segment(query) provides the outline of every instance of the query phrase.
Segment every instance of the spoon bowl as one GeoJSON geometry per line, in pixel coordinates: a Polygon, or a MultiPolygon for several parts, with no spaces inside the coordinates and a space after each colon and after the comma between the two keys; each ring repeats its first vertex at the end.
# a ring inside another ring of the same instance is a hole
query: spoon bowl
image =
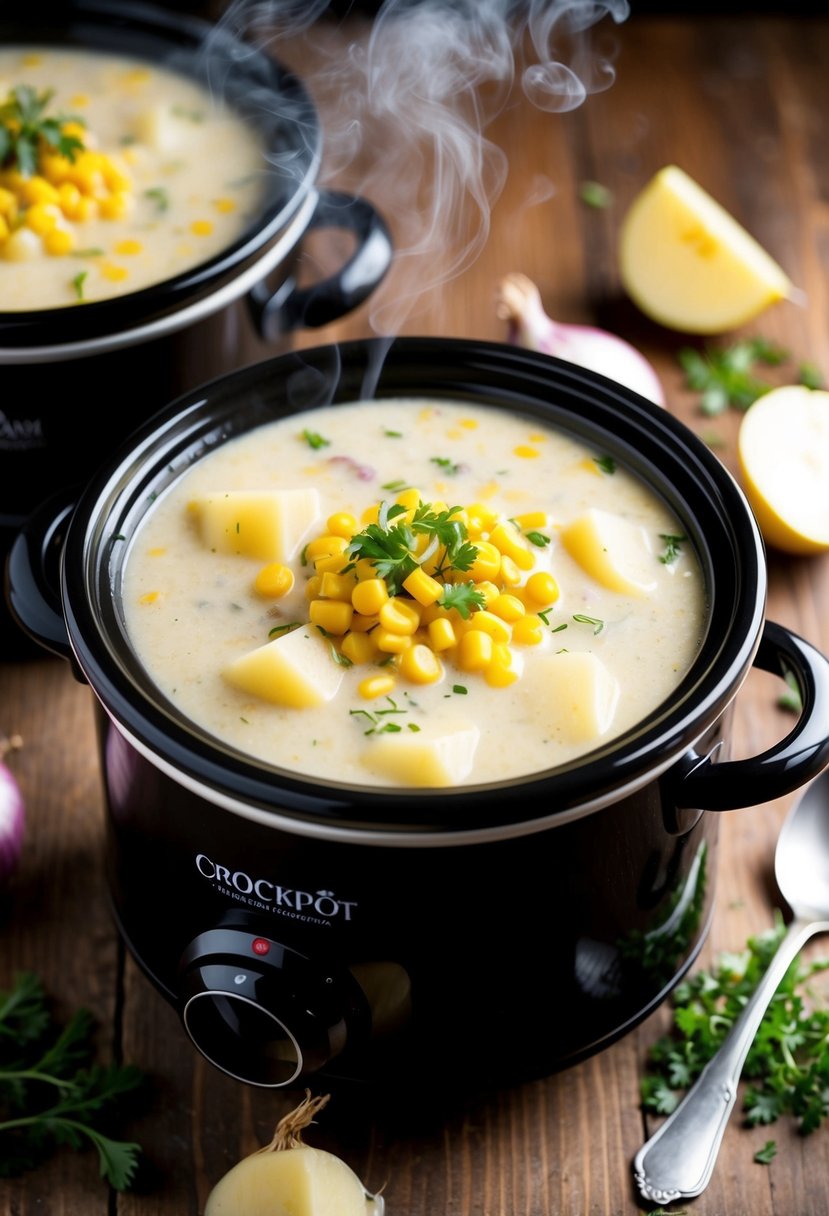
{"type": "Polygon", "coordinates": [[[635,1181],[643,1198],[662,1204],[699,1195],[709,1183],[727,1122],[736,1101],[741,1071],[766,1009],[796,955],[812,935],[829,931],[829,768],[809,784],[786,816],[776,847],[774,868],[778,889],[793,913],[785,934],[759,984],[720,1047],[675,1109],[634,1158],[635,1181]]]}

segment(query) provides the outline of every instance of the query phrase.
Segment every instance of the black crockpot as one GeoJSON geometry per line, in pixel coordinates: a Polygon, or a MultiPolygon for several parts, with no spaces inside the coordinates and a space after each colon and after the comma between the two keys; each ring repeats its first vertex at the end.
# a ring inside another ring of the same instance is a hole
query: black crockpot
{"type": "Polygon", "coordinates": [[[93,692],[107,809],[107,872],[116,922],[135,957],[163,996],[175,1006],[193,1043],[217,1068],[254,1086],[283,1086],[312,1078],[415,1090],[425,1068],[450,1090],[544,1075],[594,1053],[628,1031],[659,1005],[691,964],[704,941],[715,900],[719,812],[775,799],[805,784],[829,763],[829,662],[807,642],[765,618],[766,570],[762,540],[742,492],[720,461],[671,413],[595,373],[559,360],[501,345],[454,339],[403,338],[320,347],[244,368],[180,398],[132,435],[99,469],[76,502],[52,502],[16,542],[8,566],[8,599],[17,621],[43,646],[65,656],[93,692]],[[131,649],[119,596],[125,546],[155,498],[209,450],[270,420],[330,402],[414,395],[508,408],[562,429],[639,475],[675,512],[701,563],[707,588],[707,619],[696,661],[672,695],[635,727],[570,764],[509,781],[451,789],[377,789],[299,776],[251,759],[195,728],[154,686],[131,649]],[[789,735],[761,755],[729,759],[732,704],[753,665],[797,682],[804,709],[789,735]]]}

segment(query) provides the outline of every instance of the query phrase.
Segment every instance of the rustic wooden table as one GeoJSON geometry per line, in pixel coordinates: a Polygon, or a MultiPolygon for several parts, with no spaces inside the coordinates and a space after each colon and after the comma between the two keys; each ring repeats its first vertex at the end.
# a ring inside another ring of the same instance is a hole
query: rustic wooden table
{"type": "MultiPolygon", "coordinates": [[[[777,304],[743,332],[764,336],[829,374],[829,175],[826,162],[829,106],[829,18],[636,16],[620,23],[604,20],[589,34],[582,79],[603,63],[616,77],[567,112],[542,111],[516,86],[508,99],[487,90],[487,104],[499,110],[485,132],[487,162],[501,150],[506,177],[496,198],[492,178],[477,179],[476,140],[442,143],[438,194],[432,196],[406,141],[375,142],[352,156],[330,87],[313,75],[340,41],[358,38],[360,25],[324,30],[316,50],[292,38],[280,52],[314,80],[328,132],[325,174],[361,188],[385,211],[402,252],[375,300],[334,326],[300,335],[299,346],[394,330],[500,340],[506,333],[494,310],[499,277],[517,269],[536,280],[549,313],[563,320],[604,324],[633,341],[652,359],[664,382],[669,408],[696,432],[719,432],[721,460],[735,472],[736,410],[708,420],[684,382],[676,353],[689,340],[646,322],[620,294],[615,240],[626,205],[652,172],[671,161],[682,166],[738,217],[784,267],[805,294],[805,304],[777,304]],[[610,190],[609,206],[591,208],[579,195],[584,181],[596,181],[610,190]]],[[[90,693],[60,660],[45,656],[0,665],[0,732],[21,734],[24,747],[11,759],[27,803],[28,825],[21,865],[0,908],[0,989],[20,970],[36,970],[62,1013],[85,1004],[98,1018],[101,1057],[120,1057],[145,1069],[151,1081],[147,1102],[124,1130],[144,1147],[144,1164],[133,1191],[112,1195],[98,1177],[94,1153],[64,1150],[36,1171],[0,1183],[1,1216],[182,1216],[201,1213],[210,1187],[240,1156],[261,1144],[299,1095],[250,1089],[219,1074],[192,1050],[176,1018],[118,943],[101,874],[102,801],[94,748],[90,693]]],[[[654,1207],[638,1200],[632,1184],[631,1159],[657,1125],[639,1109],[639,1083],[647,1050],[669,1022],[664,1005],[623,1040],[581,1065],[444,1114],[439,1077],[429,1078],[435,1119],[408,1128],[388,1124],[371,1109],[329,1109],[318,1124],[313,1142],[341,1153],[372,1189],[384,1186],[389,1216],[554,1216],[625,1216],[654,1207]]],[[[734,1112],[709,1189],[686,1208],[704,1216],[738,1211],[783,1216],[825,1216],[829,1209],[829,1127],[805,1138],[789,1123],[749,1131],[734,1112]],[[768,1167],[753,1163],[753,1153],[773,1134],[779,1151],[768,1167]]],[[[773,845],[792,797],[722,815],[715,915],[700,964],[771,926],[778,899],[771,872],[773,845]]],[[[829,652],[829,556],[794,560],[770,552],[768,615],[829,652]]],[[[753,755],[782,735],[792,718],[776,706],[781,685],[753,671],[739,694],[734,723],[733,754],[753,755]]]]}

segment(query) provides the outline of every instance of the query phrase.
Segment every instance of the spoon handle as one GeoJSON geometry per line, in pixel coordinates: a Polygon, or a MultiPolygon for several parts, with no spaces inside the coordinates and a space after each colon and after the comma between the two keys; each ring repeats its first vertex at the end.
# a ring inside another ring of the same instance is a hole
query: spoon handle
{"type": "Polygon", "coordinates": [[[726,1125],[737,1096],[737,1087],[744,1062],[768,1005],[791,963],[809,937],[822,930],[829,930],[829,923],[795,918],[791,923],[760,982],[715,1055],[708,1063],[678,1106],[634,1158],[635,1180],[642,1196],[661,1205],[682,1198],[691,1198],[701,1193],[710,1180],[726,1125]]]}

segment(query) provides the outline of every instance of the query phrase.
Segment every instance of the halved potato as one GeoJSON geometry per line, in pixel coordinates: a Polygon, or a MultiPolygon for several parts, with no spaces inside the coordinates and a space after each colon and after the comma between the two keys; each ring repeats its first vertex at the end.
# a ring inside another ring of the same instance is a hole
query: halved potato
{"type": "Polygon", "coordinates": [[[330,643],[323,638],[315,628],[300,627],[241,656],[223,669],[222,675],[227,682],[242,691],[274,704],[292,708],[304,708],[319,705],[329,701],[335,696],[342,680],[343,670],[332,657],[330,643]]]}
{"type": "Polygon", "coordinates": [[[643,597],[656,588],[656,559],[652,551],[647,531],[643,528],[607,511],[591,508],[563,528],[560,533],[560,539],[568,552],[590,576],[609,589],[627,595],[643,597]]]}
{"type": "Polygon", "coordinates": [[[233,490],[196,499],[190,504],[196,514],[202,539],[207,546],[216,552],[239,554],[267,561],[286,561],[294,556],[301,542],[320,514],[319,495],[314,488],[268,491],[233,490]]]}
{"type": "Polygon", "coordinates": [[[424,787],[444,787],[457,785],[464,781],[471,771],[480,732],[476,726],[465,722],[452,728],[377,735],[370,741],[361,758],[365,766],[400,785],[424,787]]]}

